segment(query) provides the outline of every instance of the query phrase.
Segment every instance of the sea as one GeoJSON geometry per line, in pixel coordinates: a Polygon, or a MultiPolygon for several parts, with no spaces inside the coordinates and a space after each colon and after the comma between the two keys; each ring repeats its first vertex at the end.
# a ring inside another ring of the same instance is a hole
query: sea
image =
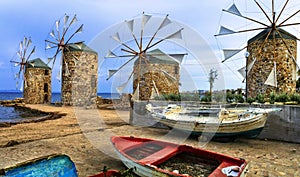
{"type": "MultiPolygon", "coordinates": [[[[0,91],[0,101],[3,100],[13,100],[17,98],[22,98],[23,96],[23,92],[9,91],[0,91]]],[[[120,94],[116,93],[97,93],[98,96],[100,96],[105,99],[118,99],[120,98],[120,94]]],[[[51,102],[53,103],[62,101],[61,100],[61,93],[54,93],[56,92],[52,93],[52,97],[51,102]]]]}
{"type": "MultiPolygon", "coordinates": [[[[8,107],[2,106],[0,104],[0,123],[7,122],[12,122],[21,121],[23,117],[21,116],[25,114],[24,113],[19,111],[20,110],[14,110],[16,109],[12,107],[8,107]]],[[[23,92],[11,91],[0,91],[0,101],[7,100],[13,100],[17,98],[22,98],[23,96],[23,92]]],[[[116,93],[98,93],[97,95],[103,97],[101,98],[110,99],[118,99],[120,98],[120,94],[116,93]]],[[[53,103],[60,102],[61,100],[61,93],[52,93],[52,98],[51,102],[53,103]]]]}

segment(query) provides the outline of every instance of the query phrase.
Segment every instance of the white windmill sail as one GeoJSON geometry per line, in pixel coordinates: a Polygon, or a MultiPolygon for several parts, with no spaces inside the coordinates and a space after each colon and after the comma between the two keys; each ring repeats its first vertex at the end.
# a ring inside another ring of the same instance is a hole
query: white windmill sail
{"type": "Polygon", "coordinates": [[[246,66],[243,67],[237,71],[243,76],[241,77],[246,78],[246,66]]]}
{"type": "Polygon", "coordinates": [[[233,14],[235,14],[239,16],[242,16],[240,12],[236,6],[237,5],[233,4],[230,6],[231,7],[227,9],[227,12],[229,12],[233,14]]]}
{"type": "Polygon", "coordinates": [[[237,54],[244,49],[223,49],[224,60],[222,62],[226,61],[227,60],[237,54]]]}
{"type": "Polygon", "coordinates": [[[276,64],[274,61],[274,66],[267,79],[264,84],[269,85],[275,87],[277,87],[277,83],[276,68],[276,64]]]}
{"type": "MultiPolygon", "coordinates": [[[[242,78],[246,78],[246,66],[243,67],[237,71],[244,77],[242,78]]],[[[248,67],[247,71],[248,69],[248,74],[250,72],[253,67],[254,63],[256,62],[256,58],[248,65],[247,69],[248,67]]]]}
{"type": "Polygon", "coordinates": [[[151,99],[153,99],[159,96],[159,94],[158,90],[154,81],[152,79],[153,86],[151,92],[150,100],[151,99]]]}
{"type": "Polygon", "coordinates": [[[137,87],[132,97],[133,100],[139,100],[139,84],[138,82],[137,87]]]}
{"type": "Polygon", "coordinates": [[[223,26],[221,26],[219,31],[218,35],[223,35],[232,34],[236,32],[234,31],[229,29],[223,26]]]}

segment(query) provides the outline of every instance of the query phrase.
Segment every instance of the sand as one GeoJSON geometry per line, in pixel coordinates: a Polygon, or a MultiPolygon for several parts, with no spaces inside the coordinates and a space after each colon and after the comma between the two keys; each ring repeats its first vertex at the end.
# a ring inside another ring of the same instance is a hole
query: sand
{"type": "Polygon", "coordinates": [[[102,109],[86,110],[81,108],[65,107],[57,107],[49,105],[25,105],[31,108],[49,112],[55,112],[66,113],[66,115],[58,119],[32,123],[26,123],[14,125],[7,127],[0,127],[0,169],[14,165],[18,163],[38,157],[58,153],[67,154],[74,162],[78,171],[78,175],[82,177],[98,173],[105,166],[111,169],[125,170],[126,168],[116,156],[109,141],[110,136],[117,135],[131,135],[135,136],[162,139],[188,144],[197,147],[202,147],[206,149],[226,154],[231,156],[243,158],[249,161],[251,165],[248,176],[300,176],[300,144],[291,143],[267,140],[251,139],[237,139],[233,142],[225,143],[210,141],[208,143],[200,142],[194,137],[187,138],[178,132],[165,129],[133,126],[128,123],[129,111],[119,111],[108,109],[102,109]]]}

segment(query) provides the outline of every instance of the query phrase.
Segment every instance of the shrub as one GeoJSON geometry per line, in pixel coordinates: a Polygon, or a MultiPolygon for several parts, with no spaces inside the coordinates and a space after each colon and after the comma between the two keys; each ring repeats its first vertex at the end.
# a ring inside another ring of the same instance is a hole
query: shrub
{"type": "Polygon", "coordinates": [[[258,95],[257,93],[256,100],[260,103],[264,103],[264,100],[265,96],[264,95],[259,93],[258,95]]]}
{"type": "Polygon", "coordinates": [[[275,102],[285,102],[290,101],[289,97],[286,93],[282,93],[275,96],[275,102]]]}

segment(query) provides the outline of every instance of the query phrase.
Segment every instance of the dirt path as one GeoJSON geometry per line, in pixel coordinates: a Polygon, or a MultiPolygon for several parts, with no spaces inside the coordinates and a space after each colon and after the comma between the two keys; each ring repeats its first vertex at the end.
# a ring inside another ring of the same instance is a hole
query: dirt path
{"type": "MultiPolygon", "coordinates": [[[[155,128],[141,127],[135,127],[128,124],[128,111],[102,110],[89,110],[75,109],[71,107],[57,107],[45,105],[28,105],[29,107],[49,112],[57,111],[68,114],[59,119],[33,123],[20,124],[9,127],[0,127],[0,168],[4,168],[29,159],[55,153],[61,153],[69,155],[74,162],[77,168],[79,176],[85,176],[94,174],[100,171],[104,165],[112,169],[126,169],[121,161],[116,158],[109,141],[110,136],[115,135],[129,135],[152,138],[165,139],[171,140],[195,146],[203,146],[195,138],[182,139],[183,135],[176,132],[170,133],[169,130],[155,128]]],[[[203,148],[215,151],[236,157],[240,157],[251,161],[251,166],[249,176],[300,176],[300,145],[296,144],[281,142],[252,139],[238,139],[232,143],[209,142],[203,148]]]]}

